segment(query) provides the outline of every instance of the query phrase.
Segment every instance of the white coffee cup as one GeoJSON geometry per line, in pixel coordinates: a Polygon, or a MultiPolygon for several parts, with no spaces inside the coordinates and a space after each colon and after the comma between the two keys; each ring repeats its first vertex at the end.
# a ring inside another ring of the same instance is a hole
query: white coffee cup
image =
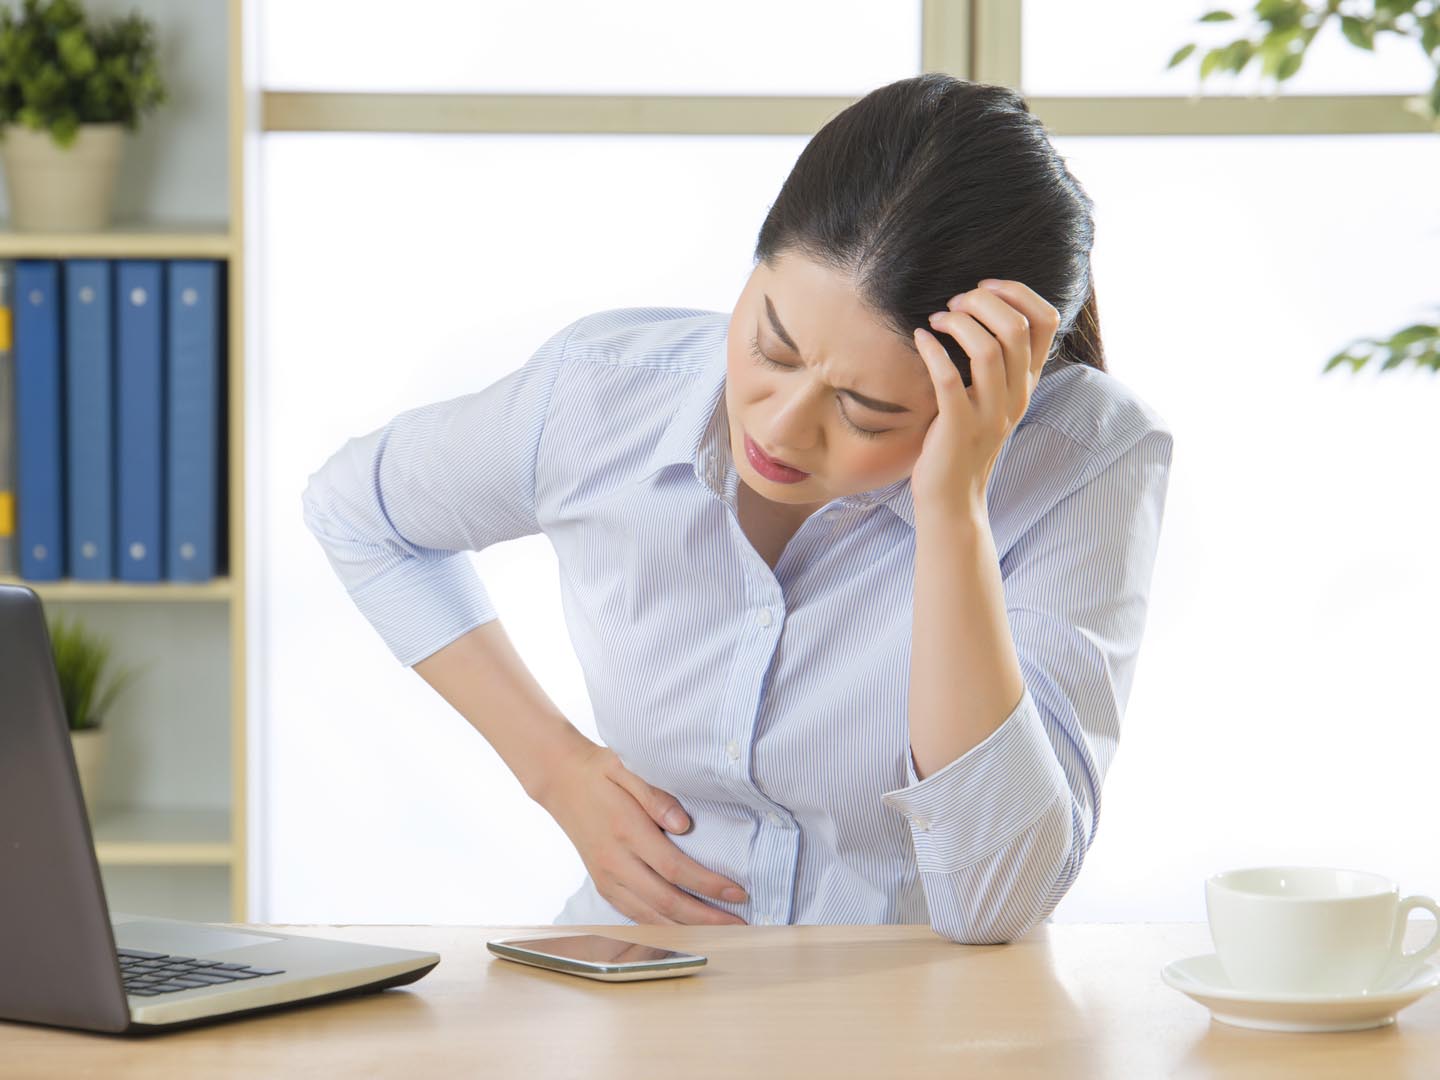
{"type": "Polygon", "coordinates": [[[1219,963],[1235,988],[1278,993],[1348,993],[1403,982],[1440,946],[1440,906],[1427,896],[1413,895],[1400,899],[1397,883],[1376,873],[1325,867],[1263,866],[1225,871],[1208,877],[1205,884],[1207,916],[1219,963]],[[1424,946],[1410,953],[1403,949],[1410,911],[1418,906],[1428,909],[1437,919],[1437,929],[1424,946]]]}

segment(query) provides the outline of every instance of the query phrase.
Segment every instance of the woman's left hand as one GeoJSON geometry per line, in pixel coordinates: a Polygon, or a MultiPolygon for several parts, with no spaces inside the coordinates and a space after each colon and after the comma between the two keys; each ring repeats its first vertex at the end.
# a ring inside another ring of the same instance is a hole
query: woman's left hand
{"type": "Polygon", "coordinates": [[[975,289],[950,299],[947,311],[931,315],[931,326],[952,334],[970,359],[972,383],[968,388],[938,337],[923,328],[915,329],[916,346],[930,371],[939,410],[926,432],[922,449],[911,475],[911,493],[917,510],[986,515],[986,487],[1002,444],[1025,413],[1059,326],[1058,310],[1018,280],[986,279],[975,289]]]}

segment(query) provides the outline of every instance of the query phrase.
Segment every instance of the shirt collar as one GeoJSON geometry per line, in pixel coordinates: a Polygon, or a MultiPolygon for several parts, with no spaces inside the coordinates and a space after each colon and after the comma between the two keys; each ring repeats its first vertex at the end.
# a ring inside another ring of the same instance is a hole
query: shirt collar
{"type": "MultiPolygon", "coordinates": [[[[727,421],[722,407],[727,367],[728,314],[719,325],[716,340],[703,348],[703,363],[681,398],[677,408],[634,481],[638,485],[665,466],[689,464],[697,479],[723,497],[725,486],[725,464],[731,461],[727,421]]],[[[839,505],[855,507],[883,504],[913,528],[914,514],[908,475],[881,488],[833,500],[839,505]]]]}

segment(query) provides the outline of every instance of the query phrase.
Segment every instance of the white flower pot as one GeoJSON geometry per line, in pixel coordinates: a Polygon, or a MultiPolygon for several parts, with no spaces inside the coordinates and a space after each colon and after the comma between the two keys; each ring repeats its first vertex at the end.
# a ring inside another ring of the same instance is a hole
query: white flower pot
{"type": "Polygon", "coordinates": [[[87,810],[92,817],[100,794],[106,746],[105,730],[103,726],[80,730],[71,730],[70,735],[83,795],[87,810]]]}
{"type": "Polygon", "coordinates": [[[71,232],[102,230],[109,225],[125,130],[123,123],[81,124],[74,143],[65,149],[57,145],[48,131],[35,131],[18,124],[5,124],[0,144],[10,211],[10,227],[17,231],[48,231],[71,232]]]}

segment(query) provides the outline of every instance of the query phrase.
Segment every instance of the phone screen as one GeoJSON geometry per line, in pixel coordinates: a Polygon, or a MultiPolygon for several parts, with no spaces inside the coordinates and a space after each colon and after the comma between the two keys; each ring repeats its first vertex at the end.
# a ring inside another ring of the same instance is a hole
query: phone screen
{"type": "Polygon", "coordinates": [[[577,961],[610,964],[655,961],[688,956],[692,954],[618,940],[600,935],[576,935],[570,936],[506,941],[507,945],[577,961]]]}

